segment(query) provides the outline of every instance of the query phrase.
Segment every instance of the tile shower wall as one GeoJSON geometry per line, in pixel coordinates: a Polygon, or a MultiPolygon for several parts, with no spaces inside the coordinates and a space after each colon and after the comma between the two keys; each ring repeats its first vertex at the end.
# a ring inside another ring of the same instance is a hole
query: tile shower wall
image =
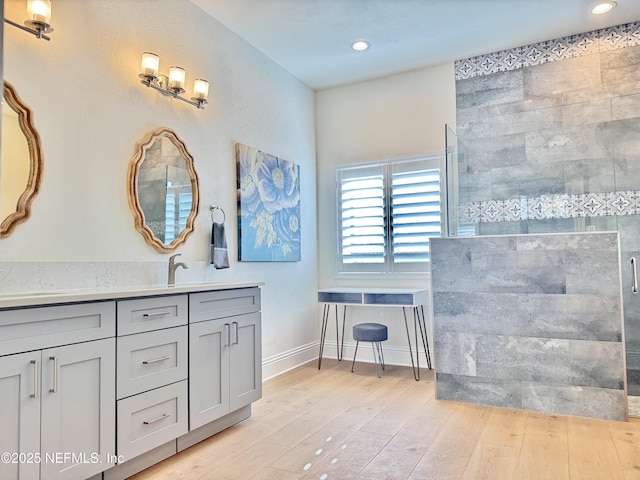
{"type": "Polygon", "coordinates": [[[481,404],[616,420],[627,420],[622,319],[618,233],[588,233],[432,239],[432,280],[436,374],[436,398],[481,404]]]}
{"type": "MultiPolygon", "coordinates": [[[[456,77],[458,181],[457,221],[450,224],[461,226],[457,234],[491,235],[587,231],[620,231],[623,285],[631,284],[630,256],[640,257],[640,22],[623,25],[480,56],[455,62],[456,77]]],[[[640,395],[640,296],[635,296],[625,287],[624,304],[629,395],[640,395]]]]}

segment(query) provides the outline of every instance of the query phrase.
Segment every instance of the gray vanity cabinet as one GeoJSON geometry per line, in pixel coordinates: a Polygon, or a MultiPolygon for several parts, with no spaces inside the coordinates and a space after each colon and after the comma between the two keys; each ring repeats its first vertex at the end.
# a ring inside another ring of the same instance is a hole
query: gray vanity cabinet
{"type": "Polygon", "coordinates": [[[0,418],[0,453],[9,452],[14,456],[8,459],[3,459],[0,463],[0,479],[38,479],[40,465],[34,461],[20,461],[19,455],[31,455],[35,452],[40,453],[40,371],[41,351],[6,356],[0,359],[0,418]]]}
{"type": "Polygon", "coordinates": [[[6,452],[0,463],[0,477],[4,480],[41,478],[47,480],[88,478],[105,470],[116,462],[106,456],[115,452],[115,338],[115,304],[111,302],[93,303],[0,311],[0,453],[6,452]],[[77,324],[83,324],[85,329],[77,329],[77,324]]]}
{"type": "Polygon", "coordinates": [[[257,288],[228,291],[208,292],[190,295],[189,356],[189,367],[190,431],[198,428],[259,399],[262,395],[260,290],[257,288]]]}
{"type": "Polygon", "coordinates": [[[34,297],[32,303],[20,298],[0,300],[0,456],[0,480],[122,480],[249,417],[252,403],[261,397],[262,369],[260,288],[255,284],[237,284],[225,288],[208,286],[145,290],[139,295],[129,291],[34,297]]]}
{"type": "Polygon", "coordinates": [[[106,457],[115,451],[115,410],[113,403],[115,392],[115,342],[113,338],[0,357],[0,432],[0,451],[14,454],[16,463],[0,462],[0,479],[71,479],[86,478],[102,471],[115,463],[106,457]],[[72,459],[64,454],[75,454],[72,459]]]}

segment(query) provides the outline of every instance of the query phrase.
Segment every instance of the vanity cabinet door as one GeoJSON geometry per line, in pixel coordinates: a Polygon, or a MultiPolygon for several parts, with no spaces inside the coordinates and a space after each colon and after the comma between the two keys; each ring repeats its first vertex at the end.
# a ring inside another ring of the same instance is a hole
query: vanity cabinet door
{"type": "Polygon", "coordinates": [[[258,312],[192,324],[190,324],[190,429],[193,430],[259,399],[262,393],[261,316],[258,312]]]}
{"type": "Polygon", "coordinates": [[[190,345],[189,358],[189,396],[190,430],[200,427],[229,413],[229,355],[228,350],[231,343],[231,325],[227,319],[221,319],[191,324],[189,330],[189,341],[190,345]]]}
{"type": "Polygon", "coordinates": [[[11,455],[7,463],[4,458],[0,463],[0,478],[4,480],[33,479],[39,478],[40,465],[35,456],[40,454],[40,369],[41,351],[0,357],[0,453],[7,453],[11,455]]]}
{"type": "Polygon", "coordinates": [[[229,382],[230,386],[230,411],[234,411],[240,408],[260,399],[262,395],[262,370],[261,333],[261,314],[257,312],[227,319],[231,322],[232,344],[229,350],[230,358],[229,382]]]}
{"type": "Polygon", "coordinates": [[[115,338],[101,340],[42,350],[42,397],[41,454],[55,460],[41,463],[41,479],[84,479],[103,471],[115,464],[112,458],[107,458],[107,454],[113,455],[115,451],[115,338]],[[70,459],[59,456],[70,454],[76,455],[70,459]]]}

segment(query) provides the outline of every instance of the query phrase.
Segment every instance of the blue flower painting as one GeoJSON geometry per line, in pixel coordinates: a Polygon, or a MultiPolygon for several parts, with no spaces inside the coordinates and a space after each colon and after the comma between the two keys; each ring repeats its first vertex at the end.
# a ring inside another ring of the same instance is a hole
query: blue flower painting
{"type": "Polygon", "coordinates": [[[299,168],[297,164],[279,158],[248,146],[236,143],[238,206],[238,257],[240,261],[300,261],[301,255],[300,212],[300,191],[299,168]]]}

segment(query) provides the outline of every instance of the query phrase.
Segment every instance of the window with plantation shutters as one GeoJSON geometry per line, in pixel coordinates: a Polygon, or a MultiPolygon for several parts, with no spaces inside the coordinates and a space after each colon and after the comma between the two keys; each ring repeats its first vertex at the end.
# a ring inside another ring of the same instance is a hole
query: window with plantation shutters
{"type": "Polygon", "coordinates": [[[190,215],[193,197],[191,192],[178,194],[176,199],[176,193],[167,192],[166,196],[165,207],[165,232],[164,243],[167,244],[172,242],[181,231],[185,229],[188,217],[190,215]]]}
{"type": "Polygon", "coordinates": [[[391,272],[424,271],[429,260],[429,238],[441,236],[441,166],[442,156],[383,163],[342,167],[337,170],[338,226],[339,243],[338,248],[340,270],[347,272],[391,272]]]}

